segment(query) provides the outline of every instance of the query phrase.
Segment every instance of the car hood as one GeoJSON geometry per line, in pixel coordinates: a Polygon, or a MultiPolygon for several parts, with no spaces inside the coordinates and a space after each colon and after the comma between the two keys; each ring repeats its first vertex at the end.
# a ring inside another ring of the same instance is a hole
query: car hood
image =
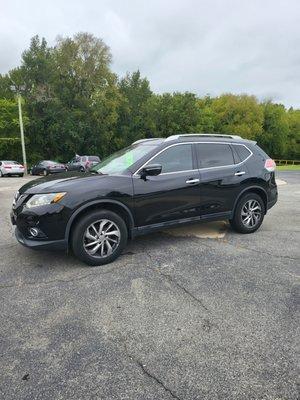
{"type": "Polygon", "coordinates": [[[108,177],[108,175],[103,175],[92,173],[73,172],[75,173],[60,173],[59,176],[55,175],[41,178],[33,180],[29,182],[22,186],[19,190],[20,194],[26,193],[29,194],[44,193],[66,191],[70,190],[72,187],[77,186],[80,182],[84,182],[87,186],[89,181],[93,181],[96,179],[101,179],[106,180],[108,177]]]}

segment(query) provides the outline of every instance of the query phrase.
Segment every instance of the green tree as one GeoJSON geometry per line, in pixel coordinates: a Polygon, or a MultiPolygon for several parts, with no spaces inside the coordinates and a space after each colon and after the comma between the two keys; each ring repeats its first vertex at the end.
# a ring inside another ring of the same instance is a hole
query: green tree
{"type": "Polygon", "coordinates": [[[156,132],[158,136],[165,137],[173,134],[184,133],[191,133],[199,131],[200,109],[197,103],[197,98],[195,94],[187,92],[183,93],[176,92],[172,94],[166,93],[161,95],[157,95],[152,99],[151,112],[153,114],[156,132]]]}
{"type": "Polygon", "coordinates": [[[254,139],[262,133],[264,113],[261,107],[257,100],[254,96],[242,95],[225,94],[213,100],[211,107],[216,116],[215,125],[215,131],[226,134],[236,134],[248,139],[254,139]]]}
{"type": "Polygon", "coordinates": [[[152,96],[152,92],[150,88],[149,82],[146,78],[142,78],[140,72],[136,71],[131,74],[128,74],[120,80],[118,86],[121,97],[120,98],[120,103],[118,113],[119,116],[118,121],[118,135],[120,138],[120,144],[127,145],[138,139],[153,136],[153,132],[149,128],[149,122],[148,103],[152,96]]]}
{"type": "Polygon", "coordinates": [[[261,134],[257,136],[258,144],[262,146],[267,153],[271,156],[275,158],[280,158],[286,154],[287,146],[287,140],[289,129],[287,114],[284,106],[268,102],[263,105],[264,116],[263,131],[261,134]]]}
{"type": "Polygon", "coordinates": [[[287,115],[289,130],[287,137],[286,156],[288,158],[300,160],[300,110],[291,108],[291,109],[288,110],[287,115]]]}

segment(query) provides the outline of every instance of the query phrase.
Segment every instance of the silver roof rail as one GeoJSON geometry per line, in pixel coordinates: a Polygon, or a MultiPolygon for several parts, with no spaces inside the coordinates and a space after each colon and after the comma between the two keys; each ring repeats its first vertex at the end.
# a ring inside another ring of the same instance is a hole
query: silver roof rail
{"type": "Polygon", "coordinates": [[[143,138],[145,139],[141,139],[136,141],[132,143],[132,145],[140,143],[147,141],[157,140],[161,138],[143,138]]]}
{"type": "Polygon", "coordinates": [[[217,134],[211,134],[207,133],[209,134],[183,134],[173,135],[166,138],[165,141],[169,141],[178,139],[181,137],[197,137],[199,136],[204,137],[208,137],[225,138],[238,139],[242,139],[240,136],[236,135],[217,134]]]}

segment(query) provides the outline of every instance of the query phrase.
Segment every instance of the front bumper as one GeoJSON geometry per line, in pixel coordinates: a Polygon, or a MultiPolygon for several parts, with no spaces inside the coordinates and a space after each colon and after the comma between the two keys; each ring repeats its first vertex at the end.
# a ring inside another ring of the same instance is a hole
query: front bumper
{"type": "Polygon", "coordinates": [[[57,250],[67,250],[68,248],[68,242],[65,240],[53,240],[49,241],[41,240],[26,239],[23,234],[22,234],[18,228],[16,228],[15,231],[15,236],[19,243],[26,247],[34,249],[57,250]]]}

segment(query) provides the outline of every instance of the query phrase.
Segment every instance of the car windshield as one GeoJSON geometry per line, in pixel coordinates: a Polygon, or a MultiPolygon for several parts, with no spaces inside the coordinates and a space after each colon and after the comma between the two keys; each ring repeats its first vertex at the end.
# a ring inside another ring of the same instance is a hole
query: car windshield
{"type": "Polygon", "coordinates": [[[157,147],[157,144],[135,144],[137,145],[132,145],[113,154],[105,159],[101,162],[94,166],[91,170],[100,174],[113,174],[122,173],[131,166],[137,161],[157,147]]]}

